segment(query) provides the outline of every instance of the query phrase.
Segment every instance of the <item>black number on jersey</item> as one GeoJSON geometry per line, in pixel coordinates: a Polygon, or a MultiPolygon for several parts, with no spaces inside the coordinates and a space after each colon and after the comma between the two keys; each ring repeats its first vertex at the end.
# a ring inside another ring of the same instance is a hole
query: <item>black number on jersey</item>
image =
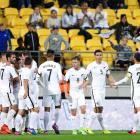
{"type": "Polygon", "coordinates": [[[0,73],[1,77],[0,75],[2,81],[3,79],[4,69],[1,69],[0,73]]]}
{"type": "Polygon", "coordinates": [[[20,80],[20,85],[22,86],[21,74],[20,76],[19,74],[20,80]]]}
{"type": "Polygon", "coordinates": [[[137,72],[138,77],[137,84],[140,84],[140,72],[137,72]]]}
{"type": "Polygon", "coordinates": [[[51,73],[52,73],[52,69],[47,69],[47,71],[49,71],[48,81],[50,81],[51,73]]]}
{"type": "Polygon", "coordinates": [[[100,69],[100,74],[103,75],[103,71],[104,70],[100,69]]]}

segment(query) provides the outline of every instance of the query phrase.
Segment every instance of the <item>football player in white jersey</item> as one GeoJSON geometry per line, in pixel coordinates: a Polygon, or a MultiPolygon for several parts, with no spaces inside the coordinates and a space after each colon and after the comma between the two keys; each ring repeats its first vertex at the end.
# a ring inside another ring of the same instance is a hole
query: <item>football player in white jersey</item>
{"type": "Polygon", "coordinates": [[[20,87],[18,96],[19,100],[18,110],[19,108],[19,110],[15,120],[16,135],[20,135],[21,134],[21,130],[23,122],[23,118],[22,118],[25,112],[26,109],[27,111],[27,108],[31,111],[30,116],[29,131],[33,134],[37,134],[38,117],[38,113],[39,109],[38,106],[37,99],[34,93],[34,89],[32,85],[33,81],[34,82],[32,78],[33,74],[34,74],[31,69],[32,65],[32,58],[28,57],[26,57],[24,62],[25,66],[21,69],[20,74],[20,87]]]}
{"type": "Polygon", "coordinates": [[[134,125],[132,130],[128,131],[128,133],[132,134],[136,134],[137,127],[139,126],[140,120],[140,53],[136,53],[134,56],[134,60],[135,64],[129,67],[128,70],[128,71],[125,77],[121,80],[113,84],[114,85],[116,86],[128,81],[130,78],[131,80],[131,97],[134,109],[134,125]]]}
{"type": "MultiPolygon", "coordinates": [[[[81,66],[81,60],[80,56],[76,56],[72,58],[72,68],[71,68],[66,72],[65,79],[65,84],[68,82],[70,82],[70,92],[69,94],[65,85],[65,93],[66,98],[70,100],[72,105],[71,108],[72,120],[75,120],[76,118],[77,110],[79,106],[80,108],[80,128],[76,129],[73,130],[72,134],[76,135],[79,132],[84,135],[86,134],[85,130],[86,126],[86,122],[85,124],[86,118],[86,105],[85,101],[84,88],[86,87],[83,87],[85,80],[86,74],[86,70],[82,67],[81,66]]],[[[91,133],[92,133],[91,129],[90,132],[91,133]]]]}
{"type": "MultiPolygon", "coordinates": [[[[0,118],[1,116],[1,122],[2,124],[2,120],[3,120],[3,124],[1,127],[2,132],[0,133],[8,133],[8,134],[12,132],[9,129],[9,123],[14,117],[17,111],[17,103],[15,97],[13,93],[13,81],[18,81],[18,76],[15,70],[10,64],[7,60],[6,65],[3,65],[0,69],[0,81],[1,85],[2,101],[2,112],[0,118]]],[[[7,56],[10,54],[6,54],[6,57],[8,58],[7,56]]]]}
{"type": "MultiPolygon", "coordinates": [[[[95,50],[94,54],[95,56],[95,61],[94,61],[88,65],[86,71],[87,75],[90,75],[92,79],[91,87],[92,89],[91,97],[93,102],[94,107],[94,111],[91,117],[93,121],[96,117],[97,118],[103,130],[103,133],[107,134],[111,132],[105,127],[102,114],[103,110],[103,102],[105,98],[106,81],[106,77],[111,83],[115,81],[114,80],[110,73],[108,65],[106,62],[102,61],[102,51],[100,50],[95,50]]],[[[91,125],[93,123],[91,122],[88,124],[91,125]]],[[[90,127],[92,126],[88,126],[90,127]]]]}
{"type": "MultiPolygon", "coordinates": [[[[0,55],[0,68],[4,65],[6,65],[6,61],[7,61],[6,57],[6,53],[4,52],[3,51],[0,55]]],[[[1,94],[1,89],[0,91],[0,113],[2,111],[2,107],[1,94]]],[[[0,83],[0,85],[1,85],[1,84],[0,83]]]]}
{"type": "Polygon", "coordinates": [[[54,130],[56,134],[58,134],[60,133],[57,125],[59,118],[59,114],[61,106],[61,92],[59,84],[62,79],[62,74],[61,67],[59,63],[54,62],[54,51],[52,50],[48,50],[47,53],[47,61],[40,65],[39,69],[38,70],[39,75],[43,78],[44,92],[44,98],[43,96],[45,111],[44,120],[44,124],[46,132],[47,134],[49,120],[50,116],[50,109],[52,105],[52,101],[54,102],[55,110],[54,121],[52,127],[54,130]]]}

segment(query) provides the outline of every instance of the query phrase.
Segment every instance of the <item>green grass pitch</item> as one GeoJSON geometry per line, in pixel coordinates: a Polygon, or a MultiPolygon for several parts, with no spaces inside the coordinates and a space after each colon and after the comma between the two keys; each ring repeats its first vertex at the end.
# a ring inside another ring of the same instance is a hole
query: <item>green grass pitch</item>
{"type": "Polygon", "coordinates": [[[95,131],[95,134],[91,135],[83,135],[85,136],[78,134],[80,135],[72,135],[70,131],[62,131],[60,135],[56,135],[51,132],[50,134],[46,135],[30,135],[28,134],[20,136],[10,135],[0,135],[0,140],[140,140],[140,132],[139,132],[135,135],[126,134],[128,133],[125,131],[112,131],[112,133],[110,134],[102,134],[102,131],[95,131]]]}

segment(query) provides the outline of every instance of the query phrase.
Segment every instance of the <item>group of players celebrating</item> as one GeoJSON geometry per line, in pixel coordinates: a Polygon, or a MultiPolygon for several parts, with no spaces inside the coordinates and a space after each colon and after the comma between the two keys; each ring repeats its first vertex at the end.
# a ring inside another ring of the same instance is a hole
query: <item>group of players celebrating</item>
{"type": "Polygon", "coordinates": [[[136,63],[128,68],[128,72],[125,77],[121,80],[117,82],[114,79],[111,74],[107,63],[102,60],[102,50],[95,50],[94,54],[95,60],[88,65],[86,69],[81,66],[81,60],[80,56],[76,56],[72,58],[72,67],[66,71],[65,77],[62,73],[62,69],[59,63],[54,62],[54,57],[55,55],[53,50],[48,50],[46,55],[48,59],[38,67],[36,62],[32,58],[28,52],[23,52],[18,54],[18,58],[15,53],[11,52],[1,52],[0,69],[0,107],[1,111],[0,118],[0,134],[11,134],[13,130],[16,135],[21,135],[27,132],[35,135],[39,133],[43,133],[48,134],[48,125],[50,121],[50,114],[53,102],[55,107],[54,118],[52,123],[52,127],[56,134],[60,134],[58,123],[60,114],[61,106],[61,97],[60,82],[64,79],[65,89],[65,96],[71,104],[71,113],[70,120],[72,123],[76,123],[77,109],[80,108],[80,121],[79,128],[73,127],[72,134],[76,135],[79,133],[84,135],[89,134],[93,134],[92,127],[93,121],[97,118],[100,124],[104,134],[109,134],[111,133],[106,127],[104,123],[102,112],[103,112],[103,103],[105,98],[106,80],[107,78],[109,81],[111,86],[115,88],[120,84],[127,81],[127,80],[131,79],[131,98],[133,103],[134,109],[134,124],[133,128],[128,132],[131,134],[136,134],[137,127],[140,120],[140,53],[134,54],[134,62],[136,63]],[[84,93],[89,83],[89,79],[92,79],[91,84],[91,97],[93,109],[89,116],[87,111],[86,106],[85,97],[84,93]],[[40,108],[38,99],[39,95],[39,87],[42,88],[44,113],[43,120],[44,125],[42,127],[39,120],[40,116],[39,117],[40,108]],[[66,85],[69,81],[70,87],[69,92],[66,85]]]}

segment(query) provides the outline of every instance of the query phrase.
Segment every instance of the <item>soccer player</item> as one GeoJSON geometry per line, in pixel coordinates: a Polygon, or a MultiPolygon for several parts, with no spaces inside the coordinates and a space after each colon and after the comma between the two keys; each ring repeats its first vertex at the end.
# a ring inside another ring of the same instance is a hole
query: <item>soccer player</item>
{"type": "MultiPolygon", "coordinates": [[[[83,87],[85,80],[86,74],[86,70],[82,67],[81,66],[81,61],[80,56],[76,56],[72,58],[72,68],[71,68],[66,72],[65,79],[65,85],[68,82],[70,82],[70,95],[68,92],[66,86],[65,89],[65,95],[67,99],[71,100],[72,107],[71,108],[72,120],[76,120],[77,108],[80,107],[80,128],[79,130],[75,129],[73,130],[72,134],[77,135],[78,131],[79,132],[84,135],[86,135],[87,134],[85,130],[86,125],[85,120],[86,116],[86,106],[84,92],[84,85],[83,87]]],[[[88,132],[93,133],[90,129],[88,132]]]]}
{"type": "Polygon", "coordinates": [[[23,118],[25,111],[28,108],[29,111],[31,111],[30,116],[29,130],[33,135],[37,134],[38,116],[39,109],[38,106],[37,99],[35,95],[33,86],[32,85],[34,81],[33,81],[32,77],[34,73],[33,73],[31,69],[32,65],[32,58],[28,57],[26,57],[24,63],[25,66],[20,70],[20,87],[18,96],[19,100],[19,104],[18,108],[19,110],[17,115],[15,119],[15,124],[16,132],[15,134],[20,136],[23,123],[23,118]]]}
{"type": "Polygon", "coordinates": [[[123,79],[119,81],[114,83],[115,84],[112,84],[116,86],[128,81],[130,78],[131,80],[131,97],[134,109],[134,125],[132,129],[133,130],[128,131],[128,133],[132,134],[136,134],[137,127],[139,126],[140,120],[140,53],[135,53],[134,58],[134,60],[135,64],[129,67],[128,70],[127,74],[126,75],[123,79]]]}
{"type": "Polygon", "coordinates": [[[89,128],[93,119],[97,118],[100,124],[104,134],[112,133],[105,127],[102,114],[103,110],[103,104],[105,97],[106,81],[106,77],[111,83],[114,82],[113,78],[110,73],[108,65],[106,62],[102,61],[102,51],[100,50],[95,50],[94,54],[95,56],[95,61],[94,61],[88,65],[86,70],[86,74],[91,76],[92,80],[91,87],[92,88],[91,97],[94,105],[93,110],[93,112],[91,117],[92,119],[90,123],[89,121],[89,128]]]}
{"type": "Polygon", "coordinates": [[[2,101],[2,111],[0,116],[1,120],[1,133],[6,133],[8,134],[12,132],[9,130],[9,126],[8,126],[10,121],[13,119],[17,111],[17,103],[15,97],[13,93],[13,81],[18,81],[18,76],[15,70],[10,64],[7,60],[6,64],[0,67],[0,81],[1,87],[2,99],[1,97],[2,101]]]}
{"type": "Polygon", "coordinates": [[[54,62],[54,55],[55,55],[53,50],[48,50],[47,53],[47,61],[40,65],[39,69],[38,70],[39,75],[43,78],[44,92],[43,98],[44,102],[45,112],[44,119],[45,131],[47,134],[49,120],[50,118],[50,109],[52,105],[52,101],[54,102],[55,110],[54,121],[52,127],[54,130],[56,134],[60,134],[60,132],[57,125],[59,118],[59,114],[61,106],[61,92],[59,84],[62,79],[62,74],[61,67],[59,63],[54,62]]]}

